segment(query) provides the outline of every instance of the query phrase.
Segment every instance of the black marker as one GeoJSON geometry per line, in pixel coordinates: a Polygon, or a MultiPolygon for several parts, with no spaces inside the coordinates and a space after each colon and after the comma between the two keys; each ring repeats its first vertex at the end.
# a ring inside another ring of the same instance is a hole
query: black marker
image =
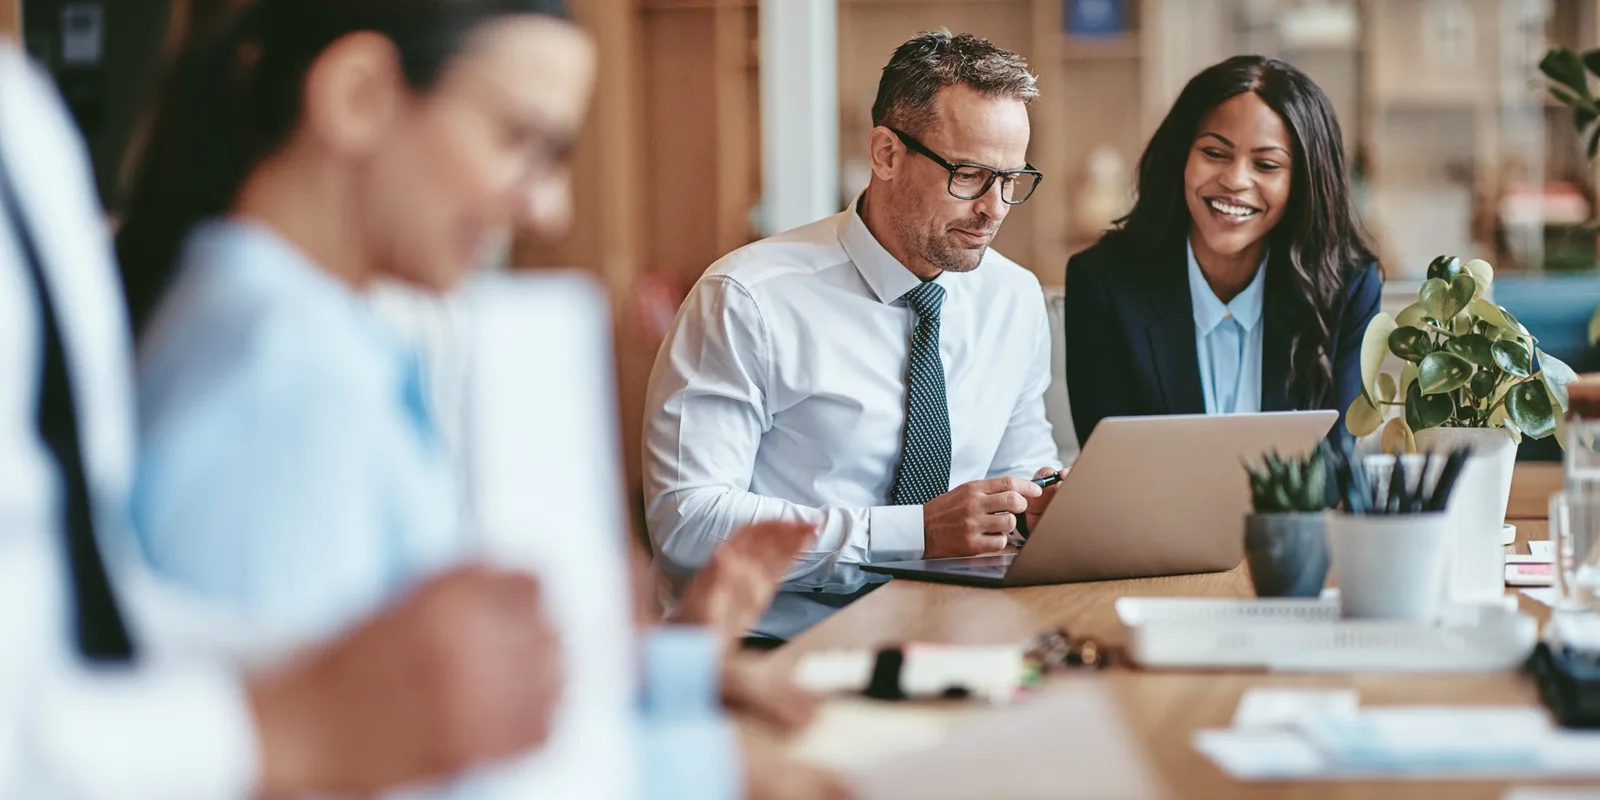
{"type": "Polygon", "coordinates": [[[1033,483],[1041,488],[1046,488],[1061,482],[1062,478],[1059,472],[1049,475],[1032,479],[1033,483]]]}

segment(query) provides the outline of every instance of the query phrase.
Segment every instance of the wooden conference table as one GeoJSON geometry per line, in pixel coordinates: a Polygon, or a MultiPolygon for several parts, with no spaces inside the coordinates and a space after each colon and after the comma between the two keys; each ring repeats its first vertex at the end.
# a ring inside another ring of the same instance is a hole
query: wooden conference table
{"type": "MultiPolygon", "coordinates": [[[[1172,797],[1241,798],[1502,798],[1510,785],[1496,782],[1324,783],[1241,783],[1230,780],[1190,745],[1195,730],[1228,726],[1242,692],[1253,687],[1356,689],[1363,705],[1406,704],[1498,705],[1538,703],[1536,689],[1523,674],[1442,675],[1209,673],[1145,672],[1116,666],[1097,677],[1109,691],[1144,758],[1172,797]]],[[[808,651],[867,648],[894,642],[1014,643],[1058,626],[1115,646],[1124,643],[1127,634],[1113,611],[1116,598],[1128,596],[1250,597],[1254,594],[1245,566],[1226,573],[998,590],[896,580],[831,617],[770,657],[791,663],[808,651]]],[[[1519,526],[1515,552],[1528,553],[1527,541],[1548,538],[1547,499],[1561,487],[1559,465],[1519,465],[1507,520],[1519,526]]],[[[1521,609],[1545,622],[1547,608],[1522,596],[1521,609]]],[[[1030,769],[1029,764],[1009,762],[995,779],[1002,782],[1007,771],[1030,769]]]]}

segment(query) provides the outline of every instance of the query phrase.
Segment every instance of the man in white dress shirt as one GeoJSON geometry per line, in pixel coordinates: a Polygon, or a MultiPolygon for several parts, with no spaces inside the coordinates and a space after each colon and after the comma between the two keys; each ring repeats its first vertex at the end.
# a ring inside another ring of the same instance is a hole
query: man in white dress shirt
{"type": "Polygon", "coordinates": [[[795,563],[781,592],[754,633],[766,645],[791,637],[872,588],[878,578],[858,569],[870,562],[990,554],[1004,548],[1020,514],[1036,519],[1051,496],[1027,479],[1061,469],[1042,400],[1049,381],[1051,342],[1041,287],[1032,273],[988,248],[1011,206],[1026,201],[1041,177],[1025,161],[1030,132],[1027,105],[1038,91],[1023,59],[978,38],[940,31],[917,36],[898,48],[881,76],[868,146],[873,175],[867,190],[845,212],[739,249],[715,263],[691,291],[655,362],[646,403],[644,470],[649,533],[666,570],[681,573],[695,570],[736,528],[758,519],[797,519],[816,524],[819,538],[795,563]]]}
{"type": "Polygon", "coordinates": [[[134,444],[129,341],[108,238],[95,201],[83,145],[49,83],[12,45],[0,39],[0,797],[34,800],[213,800],[262,796],[367,795],[525,751],[545,739],[560,685],[558,648],[533,579],[473,567],[441,578],[321,650],[273,669],[242,671],[229,658],[242,644],[224,619],[210,617],[139,570],[137,554],[97,547],[106,529],[126,524],[134,444]]]}

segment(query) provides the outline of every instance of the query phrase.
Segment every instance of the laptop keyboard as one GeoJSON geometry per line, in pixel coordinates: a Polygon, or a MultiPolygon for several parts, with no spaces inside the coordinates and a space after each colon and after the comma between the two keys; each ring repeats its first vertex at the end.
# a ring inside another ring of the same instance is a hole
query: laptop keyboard
{"type": "Polygon", "coordinates": [[[977,556],[949,560],[943,567],[944,571],[955,573],[997,578],[1003,578],[1016,555],[1009,553],[1000,555],[977,556]]]}

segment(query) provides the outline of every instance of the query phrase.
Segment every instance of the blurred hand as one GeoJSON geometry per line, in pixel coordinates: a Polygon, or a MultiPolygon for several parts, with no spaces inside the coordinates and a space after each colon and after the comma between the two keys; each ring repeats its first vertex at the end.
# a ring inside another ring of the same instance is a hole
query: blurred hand
{"type": "MultiPolygon", "coordinates": [[[[1027,524],[1028,532],[1035,530],[1038,522],[1048,507],[1060,485],[1058,483],[1042,489],[1041,495],[1029,500],[1025,517],[1027,524]]],[[[1035,474],[1034,478],[1041,478],[1056,474],[1059,470],[1049,467],[1042,467],[1035,474]]],[[[1060,476],[1064,479],[1070,470],[1070,466],[1059,471],[1060,476]]]]}
{"type": "Polygon", "coordinates": [[[1030,511],[1030,501],[1039,499],[1044,491],[1028,480],[1012,477],[1004,477],[969,482],[931,500],[924,505],[924,559],[978,555],[998,552],[1006,546],[1009,534],[1016,526],[1015,514],[1030,511]]]}
{"type": "Polygon", "coordinates": [[[735,532],[729,540],[718,547],[708,564],[689,581],[671,618],[675,623],[706,626],[718,632],[729,645],[737,643],[759,620],[770,604],[784,575],[803,548],[814,539],[815,528],[807,523],[770,521],[755,524],[735,532]]]}
{"type": "Polygon", "coordinates": [[[723,702],[730,708],[751,714],[787,732],[796,732],[809,725],[816,713],[819,697],[807,691],[794,681],[790,670],[778,664],[767,655],[733,653],[725,660],[721,686],[723,702]]]}
{"type": "Polygon", "coordinates": [[[746,787],[745,797],[751,800],[850,800],[857,796],[842,777],[831,771],[799,762],[786,754],[781,746],[760,735],[754,735],[741,731],[746,787]]]}
{"type": "Polygon", "coordinates": [[[550,734],[551,715],[562,685],[560,643],[544,611],[539,584],[529,576],[474,567],[431,580],[398,605],[327,646],[273,673],[253,676],[246,685],[257,726],[263,767],[261,794],[367,796],[389,788],[450,774],[485,761],[509,757],[542,744],[550,734]]]}

